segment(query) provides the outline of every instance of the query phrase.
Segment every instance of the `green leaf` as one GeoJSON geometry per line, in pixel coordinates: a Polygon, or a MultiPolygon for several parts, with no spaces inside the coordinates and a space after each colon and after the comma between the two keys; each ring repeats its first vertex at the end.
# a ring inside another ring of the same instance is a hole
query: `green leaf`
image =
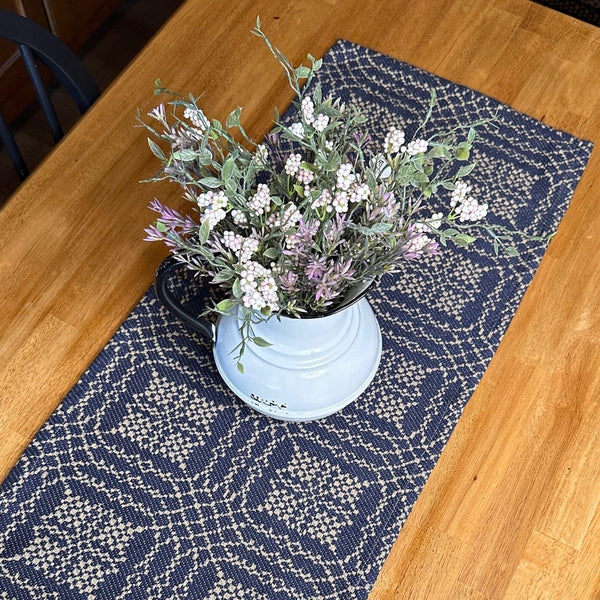
{"type": "Polygon", "coordinates": [[[263,256],[270,259],[274,259],[278,257],[279,255],[279,251],[277,248],[271,247],[269,248],[268,248],[263,252],[263,256]]]}
{"type": "Polygon", "coordinates": [[[464,160],[468,160],[470,152],[468,148],[462,147],[458,147],[457,149],[456,147],[454,154],[457,160],[464,161],[464,160]]]}
{"type": "Polygon", "coordinates": [[[195,151],[190,149],[183,149],[181,150],[175,151],[172,155],[175,160],[180,160],[186,162],[193,161],[196,159],[197,155],[195,151]]]}
{"type": "Polygon", "coordinates": [[[339,169],[341,162],[341,157],[338,151],[334,149],[329,155],[327,162],[322,166],[323,170],[328,171],[336,171],[339,169]]]}
{"type": "Polygon", "coordinates": [[[447,246],[447,240],[453,238],[460,233],[457,229],[451,228],[449,228],[442,231],[439,237],[439,241],[443,246],[447,246]]]}
{"type": "Polygon", "coordinates": [[[225,183],[230,180],[234,170],[235,166],[235,162],[232,157],[228,157],[223,166],[221,172],[221,177],[225,183]]]}
{"type": "Polygon", "coordinates": [[[212,283],[219,284],[217,283],[222,283],[228,281],[233,277],[233,273],[231,271],[223,270],[216,273],[212,280],[212,283]]]}
{"type": "Polygon", "coordinates": [[[373,234],[377,234],[387,232],[391,230],[393,226],[392,223],[380,222],[379,223],[375,223],[370,229],[373,234]]]}
{"type": "Polygon", "coordinates": [[[385,233],[389,232],[393,227],[393,223],[379,222],[371,226],[372,227],[367,227],[363,225],[351,225],[351,228],[358,229],[360,233],[368,237],[385,233]]]}
{"type": "Polygon", "coordinates": [[[512,246],[506,246],[504,249],[506,255],[511,257],[518,256],[519,254],[518,249],[512,246]]]}
{"type": "Polygon", "coordinates": [[[463,233],[459,233],[450,237],[450,239],[458,246],[462,247],[466,247],[476,239],[473,237],[463,233]]]}
{"type": "Polygon", "coordinates": [[[221,301],[217,304],[215,308],[219,311],[224,313],[228,313],[235,305],[235,302],[231,299],[226,299],[221,301]]]}
{"type": "Polygon", "coordinates": [[[252,338],[252,340],[257,346],[262,347],[269,347],[273,345],[264,339],[264,338],[256,336],[252,338]]]}
{"type": "Polygon", "coordinates": [[[243,294],[240,283],[239,279],[236,279],[232,287],[232,291],[233,295],[237,298],[241,298],[243,294]]]}
{"type": "Polygon", "coordinates": [[[166,161],[166,157],[164,153],[160,147],[150,138],[147,138],[148,143],[150,148],[152,152],[156,157],[162,161],[166,161]]]}
{"type": "Polygon", "coordinates": [[[437,102],[437,94],[435,88],[431,88],[430,91],[430,106],[434,106],[437,102]]]}
{"type": "Polygon", "coordinates": [[[314,103],[318,105],[322,102],[322,90],[321,85],[317,83],[314,87],[313,94],[314,103]]]}
{"type": "Polygon", "coordinates": [[[240,118],[242,107],[238,106],[236,109],[229,114],[226,120],[226,128],[230,128],[238,126],[240,122],[239,118],[240,118]]]}
{"type": "Polygon", "coordinates": [[[235,195],[238,190],[237,184],[236,180],[232,179],[229,179],[225,184],[225,189],[231,193],[231,195],[235,195]]]}
{"type": "Polygon", "coordinates": [[[367,168],[365,171],[367,182],[367,184],[372,191],[376,188],[376,179],[371,169],[367,168]]]}
{"type": "Polygon", "coordinates": [[[460,179],[461,178],[465,177],[471,173],[475,167],[477,163],[469,163],[471,164],[461,167],[457,173],[456,177],[460,179]]]}
{"type": "Polygon", "coordinates": [[[304,187],[298,184],[294,184],[293,187],[296,192],[300,197],[304,197],[304,187]]]}
{"type": "Polygon", "coordinates": [[[210,232],[210,223],[208,219],[205,219],[201,224],[199,231],[199,240],[201,244],[204,244],[208,239],[210,232]]]}
{"type": "Polygon", "coordinates": [[[213,156],[212,155],[211,151],[206,148],[202,148],[198,154],[199,158],[200,164],[204,166],[211,164],[213,156]]]}
{"type": "Polygon", "coordinates": [[[206,178],[201,178],[198,183],[202,186],[208,188],[215,189],[221,187],[222,183],[223,182],[219,179],[214,177],[204,177],[206,178]]]}
{"type": "Polygon", "coordinates": [[[325,105],[327,104],[323,104],[315,111],[319,114],[322,114],[329,117],[337,117],[340,115],[340,111],[337,109],[331,106],[325,105]]]}
{"type": "Polygon", "coordinates": [[[244,368],[242,363],[240,362],[238,362],[236,366],[237,366],[238,371],[242,374],[244,374],[244,368]]]}
{"type": "Polygon", "coordinates": [[[476,238],[467,234],[461,234],[455,237],[455,239],[459,239],[468,245],[476,240],[476,238]]]}
{"type": "Polygon", "coordinates": [[[304,79],[310,76],[311,72],[311,68],[304,66],[299,66],[299,67],[295,69],[295,73],[296,77],[300,79],[304,79]]]}
{"type": "Polygon", "coordinates": [[[427,154],[429,156],[433,158],[445,158],[450,159],[451,155],[447,147],[443,145],[433,145],[431,149],[427,154]]]}

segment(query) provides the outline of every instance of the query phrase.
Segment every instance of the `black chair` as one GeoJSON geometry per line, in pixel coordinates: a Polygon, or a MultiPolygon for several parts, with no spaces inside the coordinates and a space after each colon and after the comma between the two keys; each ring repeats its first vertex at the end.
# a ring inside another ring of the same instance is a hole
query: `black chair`
{"type": "MultiPolygon", "coordinates": [[[[79,111],[82,115],[100,95],[100,91],[95,81],[74,53],[59,39],[50,32],[31,20],[11,12],[0,10],[0,37],[17,45],[55,142],[59,141],[63,136],[63,132],[36,60],[44,64],[72,98],[79,111]]],[[[25,179],[29,172],[22,154],[6,121],[0,111],[0,137],[21,180],[25,179]]]]}

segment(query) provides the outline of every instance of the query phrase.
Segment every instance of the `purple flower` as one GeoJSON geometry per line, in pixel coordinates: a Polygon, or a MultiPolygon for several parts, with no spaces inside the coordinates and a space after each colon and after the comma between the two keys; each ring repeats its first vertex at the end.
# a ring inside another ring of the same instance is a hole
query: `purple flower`
{"type": "Polygon", "coordinates": [[[439,242],[417,229],[414,225],[410,225],[407,230],[405,240],[401,248],[400,257],[407,260],[414,260],[424,255],[436,255],[440,253],[439,246],[439,242]]]}
{"type": "Polygon", "coordinates": [[[317,259],[313,259],[309,261],[306,267],[305,273],[309,280],[315,281],[319,281],[322,277],[326,267],[326,257],[320,257],[317,259]]]}
{"type": "Polygon", "coordinates": [[[318,302],[326,301],[321,305],[326,306],[345,289],[345,283],[353,279],[356,270],[351,268],[353,259],[349,258],[346,260],[340,259],[328,268],[323,274],[321,280],[316,287],[315,300],[318,302]]]}
{"type": "Polygon", "coordinates": [[[190,216],[182,216],[179,212],[164,205],[156,198],[153,200],[148,207],[159,214],[158,220],[168,229],[178,229],[183,234],[188,234],[194,231],[198,226],[190,216]]]}
{"type": "Polygon", "coordinates": [[[296,291],[296,287],[298,280],[298,276],[294,272],[290,270],[280,274],[279,276],[278,287],[283,291],[287,293],[292,293],[296,291]]]}
{"type": "Polygon", "coordinates": [[[315,221],[311,223],[306,222],[302,217],[298,224],[298,230],[287,238],[287,249],[283,250],[283,254],[290,257],[296,263],[300,265],[306,265],[308,260],[310,260],[314,243],[314,239],[319,227],[319,222],[315,221]]]}

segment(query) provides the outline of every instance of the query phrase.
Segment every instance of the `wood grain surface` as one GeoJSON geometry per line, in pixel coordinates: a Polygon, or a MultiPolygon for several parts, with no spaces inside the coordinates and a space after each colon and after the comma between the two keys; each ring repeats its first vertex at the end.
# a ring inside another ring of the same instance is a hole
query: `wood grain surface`
{"type": "MultiPolygon", "coordinates": [[[[363,0],[359,1],[326,0],[188,0],[0,212],[0,468],[3,478],[35,434],[152,282],[154,269],[166,252],[162,247],[142,242],[143,228],[153,218],[146,206],[155,194],[174,205],[181,203],[177,186],[138,184],[156,170],[156,161],[147,148],[144,130],[134,127],[136,107],[145,112],[154,105],[153,82],[157,76],[171,89],[203,93],[202,106],[212,115],[223,118],[239,103],[249,132],[259,138],[270,127],[273,105],[285,108],[293,97],[281,72],[260,41],[249,33],[258,13],[269,36],[298,64],[309,52],[320,57],[340,37],[359,43],[480,91],[553,126],[600,144],[600,30],[525,0],[363,0]]],[[[411,599],[512,600],[598,600],[600,594],[600,166],[596,148],[561,225],[498,350],[400,535],[370,596],[371,600],[411,599]]]]}

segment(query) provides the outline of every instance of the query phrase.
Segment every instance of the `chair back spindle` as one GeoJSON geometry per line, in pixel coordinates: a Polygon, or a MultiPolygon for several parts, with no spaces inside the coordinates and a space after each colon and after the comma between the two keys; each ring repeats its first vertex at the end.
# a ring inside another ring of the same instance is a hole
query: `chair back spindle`
{"type": "MultiPolygon", "coordinates": [[[[44,64],[72,98],[80,113],[83,114],[100,95],[100,90],[92,77],[75,54],[58,38],[49,31],[26,17],[0,9],[0,38],[13,43],[19,48],[21,56],[54,141],[58,142],[64,135],[57,113],[39,68],[38,61],[44,64]]],[[[4,117],[0,114],[0,138],[21,180],[25,179],[29,173],[25,160],[18,146],[14,135],[4,117]]]]}

